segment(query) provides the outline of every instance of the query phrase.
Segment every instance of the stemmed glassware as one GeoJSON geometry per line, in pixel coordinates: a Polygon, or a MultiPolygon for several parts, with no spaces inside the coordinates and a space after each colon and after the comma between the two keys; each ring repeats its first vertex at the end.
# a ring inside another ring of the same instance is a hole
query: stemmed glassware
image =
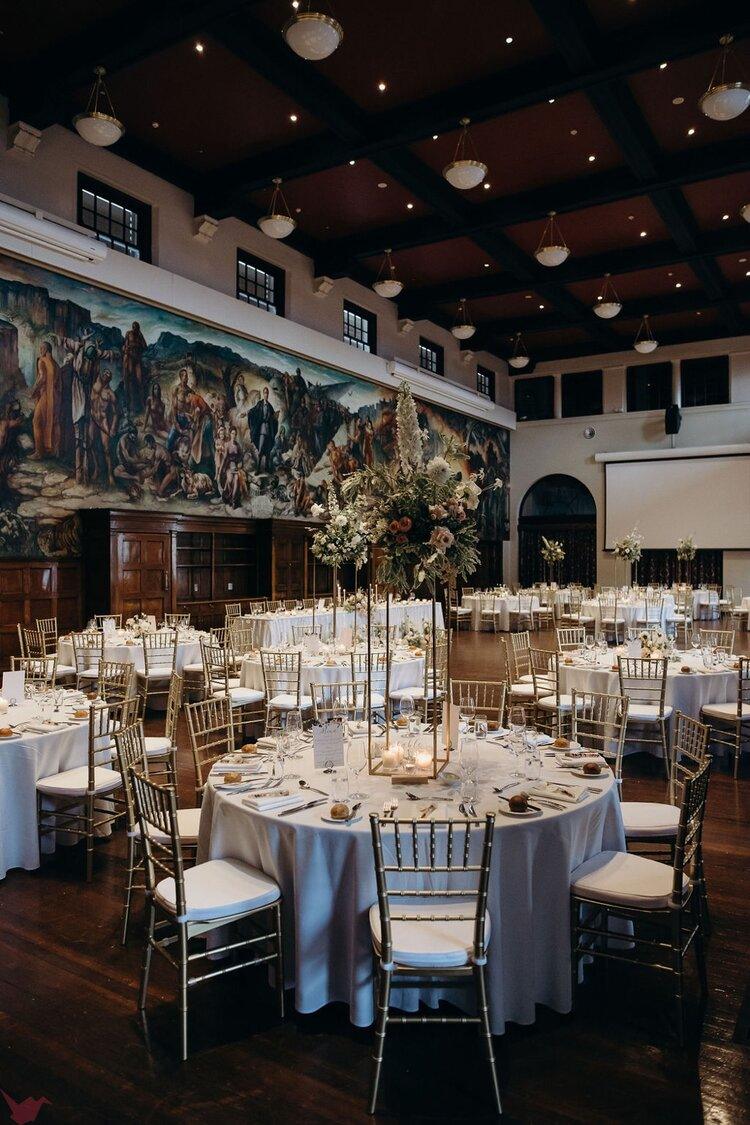
{"type": "MultiPolygon", "coordinates": [[[[367,764],[368,759],[367,754],[367,739],[360,737],[353,737],[348,740],[346,756],[347,766],[350,772],[354,774],[358,781],[360,775],[367,764]]],[[[362,791],[349,793],[351,800],[363,799],[367,794],[362,791]]]]}
{"type": "Polygon", "coordinates": [[[508,721],[511,734],[509,741],[510,750],[515,760],[512,776],[517,778],[523,776],[521,768],[520,757],[523,747],[523,737],[526,726],[526,711],[524,705],[514,704],[508,710],[508,721]]]}
{"type": "Polygon", "coordinates": [[[461,800],[472,802],[477,800],[478,794],[479,756],[478,741],[473,737],[465,737],[461,742],[460,753],[459,770],[461,781],[461,800]]]}
{"type": "Polygon", "coordinates": [[[281,775],[283,779],[290,780],[299,780],[299,775],[295,773],[286,773],[286,764],[293,756],[293,741],[285,729],[277,738],[276,743],[277,754],[281,764],[281,775]]]}
{"type": "Polygon", "coordinates": [[[461,730],[466,733],[471,732],[472,724],[476,714],[476,703],[474,697],[469,694],[464,695],[462,694],[459,701],[459,719],[461,723],[461,730]]]}
{"type": "Polygon", "coordinates": [[[701,637],[699,632],[696,629],[692,634],[690,643],[694,653],[698,654],[697,653],[701,646],[701,637]]]}
{"type": "Polygon", "coordinates": [[[602,629],[597,636],[597,647],[602,657],[606,657],[608,647],[606,634],[602,629]]]}
{"type": "Polygon", "coordinates": [[[297,758],[301,757],[302,753],[300,744],[303,725],[301,711],[296,709],[287,712],[286,719],[285,729],[290,741],[290,756],[297,758]]]}

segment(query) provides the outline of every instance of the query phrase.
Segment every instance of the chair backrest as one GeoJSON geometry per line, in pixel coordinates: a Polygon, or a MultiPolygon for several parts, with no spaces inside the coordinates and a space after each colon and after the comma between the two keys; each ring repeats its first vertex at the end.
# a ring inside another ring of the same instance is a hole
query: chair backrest
{"type": "Polygon", "coordinates": [[[182,705],[184,680],[181,675],[174,673],[170,681],[170,686],[167,698],[165,728],[165,736],[170,739],[171,746],[177,746],[177,730],[180,710],[182,705]]]}
{"type": "Polygon", "coordinates": [[[229,644],[232,657],[241,657],[257,648],[256,640],[257,632],[257,623],[250,619],[243,617],[230,619],[227,631],[229,644]]]}
{"type": "Polygon", "coordinates": [[[301,691],[301,652],[261,650],[261,664],[265,687],[266,699],[270,700],[279,695],[291,695],[299,706],[301,691]]]}
{"type": "Polygon", "coordinates": [[[134,676],[134,666],[131,662],[102,660],[99,664],[98,687],[99,694],[105,702],[116,702],[126,698],[130,695],[134,676]]]}
{"type": "Polygon", "coordinates": [[[353,680],[351,681],[336,681],[328,683],[311,682],[311,689],[315,720],[325,722],[334,717],[342,708],[346,709],[347,719],[353,721],[366,715],[366,682],[353,680]]]}
{"type": "Polygon", "coordinates": [[[189,628],[191,620],[191,613],[164,613],[164,625],[168,628],[189,628]]]}
{"type": "Polygon", "coordinates": [[[201,637],[200,647],[204,673],[204,680],[207,691],[220,691],[228,694],[230,674],[233,670],[233,654],[229,648],[215,641],[212,636],[211,641],[201,637]]]}
{"type": "Polygon", "coordinates": [[[25,638],[25,627],[19,622],[16,626],[19,644],[19,652],[21,656],[27,656],[25,638]]]}
{"type": "Polygon", "coordinates": [[[298,599],[283,599],[283,605],[285,610],[292,611],[296,610],[298,607],[298,599]]]}
{"type": "Polygon", "coordinates": [[[670,799],[674,804],[681,789],[678,783],[681,775],[685,773],[696,773],[709,758],[710,742],[710,727],[676,710],[672,720],[672,739],[670,749],[670,799]]]}
{"type": "Polygon", "coordinates": [[[50,617],[46,618],[37,618],[35,624],[38,631],[42,633],[45,643],[47,653],[50,654],[57,651],[58,635],[58,626],[56,617],[50,617]]]}
{"type": "Polygon", "coordinates": [[[174,787],[157,785],[135,767],[130,767],[130,780],[136,814],[140,829],[144,861],[144,870],[148,895],[153,896],[158,882],[165,877],[174,879],[175,913],[176,921],[186,921],[186,902],[181,845],[178,828],[176,795],[174,787]]]}
{"type": "Polygon", "coordinates": [[[681,775],[679,779],[682,791],[680,803],[680,817],[675,845],[673,872],[672,899],[676,906],[684,900],[684,876],[692,879],[696,872],[701,841],[711,763],[708,758],[695,773],[680,770],[681,775]]]}
{"type": "Polygon", "coordinates": [[[146,676],[153,672],[166,674],[174,672],[178,634],[176,629],[165,629],[150,633],[143,633],[141,639],[144,658],[144,667],[146,676]]]}
{"type": "Polygon", "coordinates": [[[470,596],[474,595],[475,591],[475,587],[471,586],[464,586],[462,589],[462,596],[470,596]]]}
{"type": "Polygon", "coordinates": [[[414,911],[409,916],[415,927],[447,919],[472,921],[474,927],[472,961],[484,965],[486,956],[486,911],[495,815],[489,812],[484,820],[447,821],[395,820],[381,821],[377,814],[371,814],[370,819],[381,930],[381,962],[385,967],[393,964],[392,922],[402,920],[404,916],[399,906],[405,902],[425,907],[413,917],[414,911]],[[447,903],[459,905],[456,914],[446,910],[447,903]],[[434,889],[437,881],[441,889],[434,889]]]}
{"type": "Polygon", "coordinates": [[[577,651],[581,649],[585,646],[586,638],[586,631],[585,626],[574,626],[556,627],[557,646],[558,652],[566,652],[577,651]]]}
{"type": "Polygon", "coordinates": [[[283,600],[279,599],[268,599],[267,603],[268,611],[271,612],[276,612],[284,608],[284,604],[283,600]]]}
{"type": "Polygon", "coordinates": [[[723,650],[728,655],[733,654],[736,634],[734,629],[725,630],[719,629],[700,629],[701,647],[709,647],[723,650]]]}
{"type": "Polygon", "coordinates": [[[229,603],[228,601],[225,605],[225,618],[231,618],[243,615],[242,614],[242,602],[235,602],[229,603]]]}
{"type": "Polygon", "coordinates": [[[531,669],[535,693],[538,698],[551,695],[555,695],[557,701],[559,696],[558,673],[559,652],[544,649],[530,648],[529,652],[531,669]]]}
{"type": "Polygon", "coordinates": [[[137,819],[130,770],[134,769],[148,776],[148,764],[142,720],[138,720],[118,730],[114,737],[119,772],[122,776],[126,810],[128,832],[132,833],[137,828],[137,819]]]}
{"type": "Polygon", "coordinates": [[[134,695],[118,701],[92,703],[89,708],[88,739],[88,787],[93,792],[95,784],[95,768],[103,766],[109,768],[111,764],[113,739],[117,733],[133,723],[137,715],[138,697],[134,695]]]}
{"type": "Polygon", "coordinates": [[[737,707],[736,716],[738,721],[741,720],[746,713],[743,709],[750,706],[750,657],[744,656],[739,658],[739,664],[737,690],[737,707]]]}
{"type": "Polygon", "coordinates": [[[513,672],[512,677],[514,681],[518,681],[521,676],[531,674],[529,651],[531,642],[529,630],[510,634],[510,644],[513,660],[513,672]]]}
{"type": "Polygon", "coordinates": [[[227,754],[234,752],[235,746],[231,701],[227,695],[186,704],[184,708],[196,779],[196,794],[201,795],[205,787],[207,774],[215,761],[227,754]]]}
{"type": "Polygon", "coordinates": [[[448,644],[446,639],[440,639],[436,636],[434,640],[434,647],[432,638],[427,639],[425,654],[424,677],[425,699],[430,698],[431,689],[435,686],[438,691],[447,688],[447,674],[448,644]]]}
{"type": "Polygon", "coordinates": [[[57,653],[45,656],[33,656],[23,657],[13,656],[11,665],[13,671],[22,671],[25,675],[25,682],[40,687],[51,685],[55,683],[57,664],[57,653]]]}
{"type": "Polygon", "coordinates": [[[322,642],[323,626],[319,624],[314,625],[298,625],[292,624],[292,634],[294,644],[302,644],[307,636],[317,636],[322,642]]]}
{"type": "Polygon", "coordinates": [[[304,609],[311,610],[313,609],[316,603],[316,599],[311,597],[306,597],[302,599],[303,607],[304,609]]]}
{"type": "Polygon", "coordinates": [[[267,598],[254,598],[249,600],[249,609],[251,614],[258,614],[265,613],[267,609],[267,598]]]}
{"type": "Polygon", "coordinates": [[[651,659],[622,657],[618,656],[618,672],[621,695],[628,695],[631,706],[635,703],[658,707],[659,716],[663,716],[664,708],[668,664],[666,658],[655,658],[651,659]]]}
{"type": "Polygon", "coordinates": [[[115,628],[122,628],[122,613],[106,613],[104,614],[94,614],[94,621],[97,628],[98,629],[104,630],[107,623],[112,622],[115,628]]]}
{"type": "Polygon", "coordinates": [[[350,654],[351,666],[351,677],[353,681],[366,682],[369,668],[371,686],[372,690],[382,695],[387,695],[390,669],[385,649],[374,649],[369,653],[365,651],[354,651],[350,654]]]}
{"type": "Polygon", "coordinates": [[[571,738],[584,748],[596,751],[612,764],[616,779],[620,780],[629,702],[627,696],[576,690],[571,692],[571,738]]]}
{"type": "Polygon", "coordinates": [[[104,633],[99,630],[94,631],[90,630],[81,632],[71,632],[71,639],[73,650],[75,667],[78,674],[89,669],[98,669],[100,663],[104,658],[104,633]]]}
{"type": "Polygon", "coordinates": [[[498,727],[502,726],[507,692],[507,683],[503,681],[461,680],[451,678],[450,686],[452,706],[460,707],[461,701],[466,698],[473,698],[477,715],[487,719],[488,724],[494,724],[498,727]]]}
{"type": "Polygon", "coordinates": [[[23,656],[41,658],[48,655],[48,646],[44,633],[40,630],[36,628],[22,627],[23,635],[23,639],[21,647],[23,656]]]}

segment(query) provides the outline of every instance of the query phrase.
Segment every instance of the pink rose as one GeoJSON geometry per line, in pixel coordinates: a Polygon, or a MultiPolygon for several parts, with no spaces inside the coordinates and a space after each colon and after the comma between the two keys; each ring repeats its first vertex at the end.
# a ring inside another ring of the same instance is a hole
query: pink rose
{"type": "Polygon", "coordinates": [[[433,547],[440,553],[444,553],[454,542],[454,536],[450,530],[444,526],[439,526],[434,528],[430,537],[429,544],[433,547]]]}
{"type": "Polygon", "coordinates": [[[400,532],[408,532],[412,527],[412,521],[410,517],[404,516],[398,521],[400,532]]]}
{"type": "Polygon", "coordinates": [[[398,533],[400,529],[399,526],[399,521],[394,519],[389,522],[388,526],[388,530],[394,535],[398,533]]]}
{"type": "Polygon", "coordinates": [[[435,504],[429,506],[429,514],[434,520],[445,519],[448,513],[445,507],[441,504],[435,504]]]}

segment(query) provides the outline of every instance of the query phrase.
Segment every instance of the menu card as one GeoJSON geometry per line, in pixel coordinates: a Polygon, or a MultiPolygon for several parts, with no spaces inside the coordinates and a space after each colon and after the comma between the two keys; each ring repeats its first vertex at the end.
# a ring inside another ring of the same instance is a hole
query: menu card
{"type": "Polygon", "coordinates": [[[11,672],[4,672],[2,678],[2,686],[0,689],[2,696],[12,706],[22,703],[24,699],[25,672],[21,671],[13,671],[11,672]]]}
{"type": "Polygon", "coordinates": [[[344,757],[344,736],[343,723],[339,718],[322,723],[315,723],[312,728],[314,767],[318,769],[343,766],[345,762],[344,757]]]}

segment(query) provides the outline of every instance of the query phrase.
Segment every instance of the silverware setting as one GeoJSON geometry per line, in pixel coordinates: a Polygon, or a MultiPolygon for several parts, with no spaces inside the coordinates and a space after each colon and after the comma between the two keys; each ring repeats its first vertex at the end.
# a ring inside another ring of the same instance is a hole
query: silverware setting
{"type": "Polygon", "coordinates": [[[278,814],[279,817],[290,815],[316,807],[322,804],[326,803],[327,798],[321,798],[314,801],[309,802],[304,805],[281,810],[278,814]]]}
{"type": "Polygon", "coordinates": [[[307,791],[316,793],[320,794],[325,797],[330,796],[327,792],[316,788],[310,785],[305,779],[301,778],[299,781],[299,787],[307,791]]]}

